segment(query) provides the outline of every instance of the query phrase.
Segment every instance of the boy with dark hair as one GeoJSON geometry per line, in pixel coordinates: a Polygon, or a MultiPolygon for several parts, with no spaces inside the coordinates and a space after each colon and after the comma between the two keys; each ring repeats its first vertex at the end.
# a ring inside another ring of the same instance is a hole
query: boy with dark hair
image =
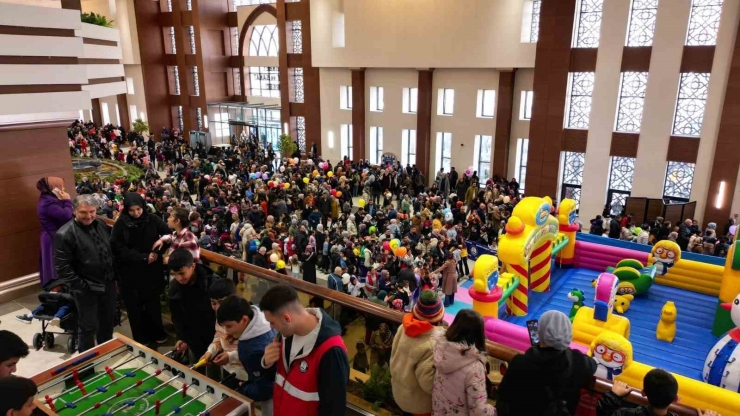
{"type": "Polygon", "coordinates": [[[215,313],[211,305],[208,289],[212,281],[216,280],[214,274],[210,268],[194,262],[191,252],[181,247],[170,254],[168,262],[171,278],[168,290],[168,295],[172,320],[176,330],[177,338],[175,349],[180,354],[189,351],[190,360],[195,363],[198,357],[202,357],[206,352],[210,343],[214,338],[215,313]]]}
{"type": "MultiPolygon", "coordinates": [[[[21,358],[25,358],[29,353],[28,345],[17,335],[7,330],[0,330],[0,379],[9,376],[17,371],[16,365],[20,360],[21,358]]],[[[0,413],[0,416],[4,415],[4,413],[0,413]]]]}
{"type": "Polygon", "coordinates": [[[276,373],[273,394],[274,416],[344,416],[346,409],[346,394],[349,375],[349,364],[346,347],[341,337],[341,326],[323,310],[314,308],[304,308],[295,289],[284,285],[278,285],[269,289],[260,302],[260,308],[269,322],[281,335],[268,345],[261,363],[264,369],[276,368],[276,373]]]}
{"type": "Polygon", "coordinates": [[[13,376],[0,378],[0,407],[0,416],[31,416],[37,406],[34,401],[34,397],[37,392],[37,387],[34,382],[29,379],[13,376]]]}
{"type": "Polygon", "coordinates": [[[277,333],[273,330],[260,309],[239,295],[231,295],[224,299],[217,311],[218,324],[222,325],[226,333],[234,339],[238,340],[238,354],[236,358],[247,372],[248,378],[237,390],[245,396],[262,404],[262,415],[267,416],[272,416],[273,404],[272,402],[274,371],[265,371],[260,364],[266,348],[273,340],[277,333]]]}
{"type": "MultiPolygon", "coordinates": [[[[677,400],[678,384],[674,376],[665,370],[654,368],[645,375],[643,382],[643,392],[649,403],[648,407],[643,406],[627,409],[619,409],[622,398],[630,394],[633,388],[621,381],[615,380],[612,389],[601,397],[597,404],[597,416],[651,416],[655,415],[662,416],[677,416],[673,413],[668,411],[668,407],[677,400]]],[[[702,416],[719,416],[716,412],[709,410],[703,410],[697,409],[697,415],[702,416]]]]}
{"type": "MultiPolygon", "coordinates": [[[[247,374],[239,361],[237,349],[238,345],[238,339],[230,336],[223,327],[217,321],[215,324],[215,335],[213,341],[209,346],[207,351],[201,358],[201,360],[210,361],[217,366],[221,366],[224,371],[235,375],[235,379],[232,379],[226,382],[227,387],[236,389],[240,381],[247,381],[247,374]]],[[[212,309],[217,313],[222,302],[228,297],[237,293],[235,283],[229,279],[217,279],[209,286],[208,293],[210,300],[212,309]]],[[[214,377],[222,376],[221,371],[215,371],[214,377]]]]}

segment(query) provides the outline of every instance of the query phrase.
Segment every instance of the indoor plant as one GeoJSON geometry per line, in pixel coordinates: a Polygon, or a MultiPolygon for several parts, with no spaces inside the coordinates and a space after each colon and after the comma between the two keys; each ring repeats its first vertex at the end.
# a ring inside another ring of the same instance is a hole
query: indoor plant
{"type": "Polygon", "coordinates": [[[108,20],[108,18],[101,14],[97,14],[93,12],[87,13],[81,13],[81,22],[105,27],[112,28],[114,20],[108,20]]]}

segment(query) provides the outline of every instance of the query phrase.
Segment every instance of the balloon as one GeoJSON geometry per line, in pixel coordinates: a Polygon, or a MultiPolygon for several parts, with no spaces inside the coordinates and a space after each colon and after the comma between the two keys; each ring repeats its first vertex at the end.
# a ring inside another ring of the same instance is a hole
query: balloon
{"type": "Polygon", "coordinates": [[[333,172],[332,171],[328,171],[330,172],[327,172],[327,176],[331,178],[333,176],[333,172]]]}
{"type": "Polygon", "coordinates": [[[508,196],[504,196],[503,200],[505,204],[506,203],[509,203],[510,201],[510,197],[508,196]]]}
{"type": "Polygon", "coordinates": [[[286,183],[283,185],[284,189],[288,189],[290,188],[290,184],[288,183],[286,183]]]}
{"type": "Polygon", "coordinates": [[[279,259],[279,258],[278,254],[274,253],[270,255],[270,260],[272,263],[276,263],[279,259]]]}
{"type": "Polygon", "coordinates": [[[445,208],[443,211],[444,215],[445,214],[451,213],[451,212],[450,208],[445,208]]]}
{"type": "Polygon", "coordinates": [[[353,250],[353,252],[355,255],[356,256],[360,256],[360,251],[356,246],[353,250]]]}
{"type": "Polygon", "coordinates": [[[306,185],[307,184],[309,183],[309,178],[305,177],[304,176],[303,181],[306,185]]]}
{"type": "Polygon", "coordinates": [[[407,251],[406,247],[398,247],[394,252],[398,257],[402,257],[406,256],[407,252],[407,251]]]}
{"type": "Polygon", "coordinates": [[[285,171],[285,167],[284,166],[280,166],[279,170],[281,173],[285,171]]]}
{"type": "Polygon", "coordinates": [[[267,173],[263,173],[262,178],[263,180],[267,180],[268,179],[268,175],[267,173]]]}
{"type": "Polygon", "coordinates": [[[465,171],[465,175],[467,176],[471,176],[472,175],[472,171],[470,169],[466,169],[465,171]]]}
{"type": "Polygon", "coordinates": [[[390,246],[388,240],[384,241],[382,246],[384,251],[390,251],[390,246]]]}
{"type": "Polygon", "coordinates": [[[299,162],[299,157],[298,159],[297,157],[293,159],[294,164],[298,164],[299,162]]]}
{"type": "Polygon", "coordinates": [[[293,159],[288,159],[288,161],[290,165],[294,165],[295,163],[293,159]]]}
{"type": "Polygon", "coordinates": [[[364,208],[366,204],[366,201],[364,199],[360,198],[358,201],[358,206],[362,208],[364,208]]]}
{"type": "Polygon", "coordinates": [[[330,191],[330,195],[335,196],[336,196],[336,193],[337,191],[333,189],[330,191]]]}
{"type": "Polygon", "coordinates": [[[391,249],[391,250],[395,252],[399,247],[400,245],[400,241],[397,239],[392,239],[389,244],[389,246],[391,249]]]}
{"type": "Polygon", "coordinates": [[[369,231],[370,234],[374,234],[378,231],[377,230],[376,226],[370,226],[369,231]]]}
{"type": "Polygon", "coordinates": [[[328,169],[328,163],[326,162],[322,162],[320,165],[321,168],[325,170],[328,169]]]}
{"type": "Polygon", "coordinates": [[[337,191],[335,196],[338,198],[340,198],[342,196],[342,192],[341,191],[337,191]]]}
{"type": "Polygon", "coordinates": [[[279,270],[284,269],[286,265],[284,261],[282,260],[280,260],[276,262],[275,270],[279,270]]]}
{"type": "Polygon", "coordinates": [[[319,175],[319,172],[316,170],[315,169],[312,173],[313,176],[315,177],[319,175]]]}

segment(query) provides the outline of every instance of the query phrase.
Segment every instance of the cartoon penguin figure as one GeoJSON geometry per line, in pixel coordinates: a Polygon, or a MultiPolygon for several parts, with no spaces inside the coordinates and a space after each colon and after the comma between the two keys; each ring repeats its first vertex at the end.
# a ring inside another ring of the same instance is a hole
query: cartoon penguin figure
{"type": "Polygon", "coordinates": [[[670,268],[680,259],[680,247],[677,252],[678,244],[665,240],[656,243],[653,249],[653,257],[654,261],[653,265],[656,267],[658,276],[665,276],[670,268]]]}
{"type": "Polygon", "coordinates": [[[717,342],[707,356],[704,367],[703,374],[703,379],[707,383],[740,393],[740,293],[732,302],[721,304],[721,307],[730,311],[732,321],[736,327],[728,332],[726,335],[717,342]]]}

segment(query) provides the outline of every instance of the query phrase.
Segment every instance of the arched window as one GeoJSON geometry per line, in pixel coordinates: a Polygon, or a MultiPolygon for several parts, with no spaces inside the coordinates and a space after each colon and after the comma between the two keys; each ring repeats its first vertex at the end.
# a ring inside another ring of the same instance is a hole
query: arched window
{"type": "Polygon", "coordinates": [[[257,25],[253,27],[249,45],[249,56],[278,56],[278,33],[276,25],[257,25]]]}

